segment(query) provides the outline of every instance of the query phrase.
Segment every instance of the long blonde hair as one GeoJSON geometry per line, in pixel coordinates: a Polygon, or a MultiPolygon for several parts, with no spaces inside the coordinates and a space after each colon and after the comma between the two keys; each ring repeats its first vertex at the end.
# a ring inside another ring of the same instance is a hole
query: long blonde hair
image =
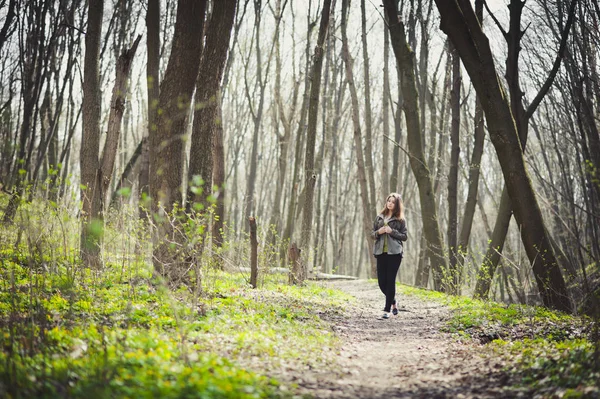
{"type": "Polygon", "coordinates": [[[404,220],[404,207],[402,201],[401,195],[397,193],[390,193],[386,198],[386,204],[381,212],[384,216],[388,214],[387,202],[389,199],[391,197],[395,199],[394,204],[394,208],[392,212],[392,216],[399,220],[404,220]]]}

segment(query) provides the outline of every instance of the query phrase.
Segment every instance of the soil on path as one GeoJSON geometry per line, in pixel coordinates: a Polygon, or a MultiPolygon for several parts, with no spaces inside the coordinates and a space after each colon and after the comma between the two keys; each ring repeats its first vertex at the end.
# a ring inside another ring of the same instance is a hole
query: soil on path
{"type": "Polygon", "coordinates": [[[362,280],[328,282],[327,284],[357,297],[356,303],[349,306],[344,317],[326,318],[344,344],[337,358],[340,370],[319,370],[303,373],[295,378],[300,387],[299,394],[320,398],[488,398],[527,397],[527,393],[509,388],[510,384],[498,361],[482,356],[483,346],[471,340],[459,339],[441,330],[450,313],[449,309],[441,304],[407,296],[397,295],[398,303],[405,310],[387,320],[381,318],[384,298],[375,282],[362,280]]]}

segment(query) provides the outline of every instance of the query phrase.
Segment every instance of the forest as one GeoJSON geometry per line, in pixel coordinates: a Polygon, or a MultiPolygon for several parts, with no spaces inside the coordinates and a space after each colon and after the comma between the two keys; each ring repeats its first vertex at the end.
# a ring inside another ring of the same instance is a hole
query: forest
{"type": "MultiPolygon", "coordinates": [[[[300,370],[333,370],[348,334],[344,314],[365,334],[372,334],[368,322],[349,312],[375,303],[366,284],[376,287],[377,269],[373,251],[373,219],[383,210],[389,193],[401,195],[408,233],[397,283],[418,319],[429,316],[428,303],[442,303],[448,325],[427,325],[458,339],[477,337],[509,359],[494,386],[512,391],[487,391],[482,397],[530,395],[600,397],[600,177],[600,5],[589,0],[0,0],[0,377],[0,397],[225,397],[398,397],[381,390],[323,394],[313,390],[334,382],[298,382],[300,370]],[[546,370],[552,378],[541,383],[536,370],[546,370]]],[[[405,390],[412,398],[471,393],[462,386],[458,391],[405,390]]]]}

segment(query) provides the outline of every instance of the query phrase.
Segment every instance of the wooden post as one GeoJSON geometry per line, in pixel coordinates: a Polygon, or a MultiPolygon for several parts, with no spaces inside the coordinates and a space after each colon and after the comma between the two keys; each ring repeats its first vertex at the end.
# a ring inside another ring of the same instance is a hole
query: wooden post
{"type": "Polygon", "coordinates": [[[257,248],[258,244],[257,239],[257,232],[256,219],[253,217],[249,217],[250,233],[251,254],[250,261],[251,274],[250,279],[250,283],[253,288],[257,288],[257,277],[258,273],[257,256],[257,248]]]}
{"type": "Polygon", "coordinates": [[[288,258],[290,267],[289,280],[289,284],[294,285],[298,285],[302,284],[304,279],[304,275],[301,267],[300,256],[301,251],[298,247],[296,243],[291,243],[291,244],[288,250],[288,258]]]}

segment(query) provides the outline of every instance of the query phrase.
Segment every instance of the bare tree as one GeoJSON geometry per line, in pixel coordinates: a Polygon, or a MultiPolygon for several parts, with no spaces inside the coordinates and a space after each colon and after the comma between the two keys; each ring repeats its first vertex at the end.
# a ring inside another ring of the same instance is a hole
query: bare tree
{"type": "Polygon", "coordinates": [[[104,203],[108,198],[117,153],[123,113],[125,106],[125,94],[134,55],[141,37],[137,38],[130,49],[123,52],[117,61],[116,76],[110,106],[107,136],[100,160],[99,158],[100,142],[100,98],[101,92],[98,78],[99,48],[102,24],[103,2],[90,2],[88,14],[88,31],[86,37],[86,50],[84,76],[84,132],[80,154],[82,197],[83,201],[82,218],[81,254],[84,264],[90,267],[98,267],[100,263],[100,245],[102,240],[104,203]]]}
{"type": "MultiPolygon", "coordinates": [[[[526,108],[523,102],[523,92],[520,85],[519,62],[519,55],[521,48],[521,17],[524,3],[519,0],[513,0],[511,3],[510,26],[508,33],[501,29],[508,44],[507,70],[506,74],[509,88],[511,112],[514,117],[521,147],[524,149],[527,143],[529,120],[550,88],[560,65],[568,34],[574,13],[575,0],[571,1],[571,18],[567,21],[559,53],[555,60],[553,67],[544,84],[530,105],[526,108]]],[[[480,297],[487,297],[491,280],[499,261],[512,215],[513,208],[507,186],[502,195],[493,235],[481,268],[476,288],[476,295],[480,297]]],[[[558,252],[558,247],[553,249],[558,252]]]]}
{"type": "Polygon", "coordinates": [[[83,89],[83,135],[80,153],[82,216],[81,248],[80,249],[83,262],[89,267],[98,267],[100,263],[100,246],[102,231],[102,227],[99,221],[102,212],[99,152],[100,140],[100,121],[101,93],[99,79],[99,55],[101,38],[103,13],[104,7],[103,0],[90,0],[88,7],[88,23],[85,41],[84,78],[83,89]]]}
{"type": "MultiPolygon", "coordinates": [[[[225,203],[226,193],[230,190],[235,193],[235,186],[237,179],[233,179],[233,186],[226,189],[225,185],[226,177],[225,164],[224,133],[223,124],[219,124],[214,132],[213,151],[213,184],[219,188],[219,194],[216,200],[216,206],[214,214],[212,229],[213,244],[220,248],[222,242],[221,238],[223,233],[226,212],[225,207],[225,203]]],[[[243,7],[237,6],[236,19],[233,28],[233,37],[231,41],[231,48],[233,49],[238,41],[240,29],[245,17],[249,0],[245,0],[243,7]]],[[[222,87],[226,88],[229,81],[229,72],[235,58],[235,52],[231,51],[228,58],[223,74],[222,87]]],[[[234,146],[231,150],[236,156],[240,153],[239,149],[234,146]]],[[[223,120],[222,108],[218,108],[220,112],[219,119],[223,120]]],[[[237,162],[233,168],[237,171],[237,162]]],[[[237,200],[232,202],[237,204],[237,200]]]]}
{"type": "Polygon", "coordinates": [[[204,198],[212,193],[213,158],[212,160],[213,140],[216,130],[221,127],[221,84],[229,47],[229,43],[235,15],[237,0],[213,1],[213,7],[206,31],[206,37],[196,87],[194,118],[192,130],[190,155],[189,176],[200,176],[204,183],[201,187],[188,186],[186,207],[190,212],[195,204],[209,205],[204,198]]]}
{"type": "MultiPolygon", "coordinates": [[[[303,95],[295,137],[294,156],[294,163],[291,180],[291,190],[285,227],[282,238],[283,244],[293,239],[294,232],[293,227],[296,216],[302,208],[301,197],[299,194],[301,184],[300,173],[304,152],[302,151],[304,147],[306,135],[306,121],[308,113],[311,86],[310,73],[304,73],[304,80],[303,95]]],[[[307,15],[307,36],[305,50],[305,70],[310,72],[311,59],[310,55],[311,43],[311,35],[316,23],[317,19],[313,20],[311,18],[312,0],[309,0],[307,15]]],[[[288,250],[282,246],[280,253],[281,260],[286,258],[288,250]]]]}
{"type": "MultiPolygon", "coordinates": [[[[9,0],[8,9],[5,16],[4,22],[0,31],[0,49],[1,51],[4,44],[12,34],[17,27],[13,24],[16,14],[17,0],[9,0]]],[[[5,1],[2,1],[0,9],[4,7],[5,1]]]]}
{"type": "MultiPolygon", "coordinates": [[[[248,220],[253,214],[255,203],[254,196],[258,163],[258,141],[260,127],[262,123],[267,82],[266,76],[268,73],[271,57],[269,57],[266,66],[265,71],[263,71],[263,63],[261,47],[261,42],[262,0],[254,0],[255,19],[256,69],[256,79],[255,86],[252,90],[253,95],[258,91],[258,103],[254,107],[251,97],[251,90],[249,86],[247,73],[249,69],[247,64],[245,68],[245,77],[246,81],[245,88],[245,92],[253,119],[254,125],[251,154],[248,167],[249,169],[246,188],[244,220],[248,220]]],[[[248,232],[249,224],[244,223],[244,230],[248,232]]]]}
{"type": "Polygon", "coordinates": [[[100,162],[101,200],[103,204],[102,209],[109,199],[111,194],[110,189],[115,163],[121,130],[122,120],[125,107],[125,99],[127,91],[127,86],[134,56],[141,38],[139,34],[137,38],[129,49],[123,51],[117,60],[116,71],[116,79],[114,84],[110,106],[107,135],[100,162]]]}
{"type": "Polygon", "coordinates": [[[383,81],[382,102],[382,113],[383,139],[381,163],[382,182],[381,199],[390,193],[390,180],[389,176],[390,170],[387,163],[390,161],[389,152],[388,138],[390,135],[389,123],[390,117],[390,103],[389,99],[390,95],[389,58],[389,50],[390,46],[389,33],[389,29],[384,29],[383,70],[383,81]]]}
{"type": "Polygon", "coordinates": [[[367,28],[365,0],[360,0],[361,14],[361,38],[363,62],[364,96],[365,113],[364,117],[365,125],[365,154],[364,158],[369,190],[369,204],[371,208],[376,203],[375,179],[375,173],[373,165],[372,132],[372,112],[370,67],[368,51],[367,28]]]}
{"type": "MultiPolygon", "coordinates": [[[[367,169],[365,159],[372,154],[364,154],[363,149],[362,132],[360,122],[358,97],[355,85],[355,81],[353,71],[353,62],[348,45],[347,28],[347,14],[349,6],[349,0],[342,0],[342,14],[341,21],[342,43],[342,57],[344,61],[346,77],[351,97],[354,146],[356,153],[357,168],[362,208],[364,238],[371,250],[373,243],[370,237],[370,229],[374,211],[374,204],[370,202],[369,188],[367,180],[367,173],[371,173],[371,179],[373,179],[373,173],[367,169]]],[[[371,257],[371,269],[369,275],[372,279],[377,276],[376,263],[371,257]]],[[[366,146],[370,149],[370,145],[366,146]]]]}
{"type": "MultiPolygon", "coordinates": [[[[269,225],[274,226],[277,232],[282,232],[283,216],[281,201],[284,193],[283,189],[285,182],[289,153],[289,146],[292,135],[292,119],[295,117],[300,86],[300,81],[296,79],[291,96],[291,105],[287,115],[284,103],[284,99],[281,92],[282,86],[281,78],[282,68],[280,41],[280,35],[275,36],[275,66],[274,101],[275,101],[274,108],[276,129],[278,148],[277,188],[274,193],[273,208],[269,225]],[[278,124],[282,124],[283,134],[279,133],[278,124]]],[[[281,0],[277,0],[273,14],[275,18],[280,19],[283,15],[282,4],[281,0]]],[[[270,238],[273,244],[275,236],[270,238]]],[[[280,255],[285,263],[284,257],[280,255]]]]}
{"type": "Polygon", "coordinates": [[[158,226],[155,232],[153,253],[155,269],[175,282],[183,277],[180,270],[181,262],[179,245],[183,238],[175,227],[176,221],[169,221],[175,204],[181,204],[182,194],[184,136],[187,124],[190,104],[198,73],[200,62],[204,20],[206,8],[206,1],[186,0],[178,0],[177,15],[171,52],[163,80],[161,83],[156,121],[156,130],[151,130],[150,141],[150,190],[152,201],[152,209],[156,214],[158,226]],[[173,243],[176,249],[171,250],[173,243]]]}
{"type": "MultiPolygon", "coordinates": [[[[36,149],[37,155],[31,166],[32,171],[29,178],[32,184],[29,196],[30,200],[36,191],[39,181],[45,181],[50,168],[52,177],[57,175],[55,173],[59,167],[58,156],[58,133],[65,102],[65,98],[68,94],[66,90],[73,75],[80,53],[79,42],[83,32],[62,26],[54,39],[57,43],[54,51],[49,58],[48,65],[46,92],[41,106],[39,110],[40,120],[40,138],[36,149]],[[66,60],[62,62],[56,62],[60,60],[66,60]],[[53,90],[55,94],[52,96],[53,90]]],[[[72,21],[80,2],[74,1],[70,7],[64,9],[65,15],[57,14],[57,20],[72,21]]],[[[55,190],[54,183],[48,189],[55,190]]]]}
{"type": "MultiPolygon", "coordinates": [[[[578,131],[576,142],[580,142],[581,162],[580,170],[584,171],[582,178],[582,186],[587,188],[582,193],[587,211],[587,216],[585,222],[586,230],[589,234],[590,254],[593,262],[600,258],[600,185],[598,177],[600,169],[600,124],[597,117],[598,111],[597,99],[600,95],[600,70],[594,50],[600,42],[600,36],[597,28],[600,17],[600,7],[594,3],[579,2],[576,11],[579,21],[575,26],[574,38],[564,53],[564,58],[568,83],[563,85],[569,94],[568,98],[573,104],[575,118],[572,132],[578,131]]],[[[549,22],[556,21],[557,27],[553,29],[555,36],[561,37],[560,23],[564,18],[564,12],[560,6],[556,9],[558,16],[554,16],[549,4],[544,5],[549,22]]],[[[567,17],[571,19],[571,8],[567,17]]]]}
{"type": "MultiPolygon", "coordinates": [[[[310,242],[310,237],[312,228],[313,206],[313,200],[315,185],[317,179],[314,162],[314,154],[315,148],[319,99],[325,40],[327,34],[330,18],[331,0],[325,0],[322,8],[320,25],[314,54],[312,67],[310,73],[311,86],[308,110],[308,122],[306,148],[304,169],[305,177],[305,199],[303,213],[301,235],[301,248],[305,249],[305,254],[310,252],[306,250],[310,242]]],[[[307,259],[305,259],[302,266],[302,270],[294,270],[294,275],[297,283],[302,283],[307,275],[307,259]]]]}
{"type": "Polygon", "coordinates": [[[147,51],[146,76],[147,82],[147,95],[148,99],[147,103],[148,121],[147,132],[142,138],[140,152],[141,157],[138,181],[138,189],[140,200],[140,218],[144,220],[147,219],[147,204],[145,200],[149,194],[149,171],[150,167],[149,160],[150,155],[149,142],[149,137],[156,129],[156,118],[159,100],[160,82],[159,72],[160,68],[160,0],[148,0],[148,6],[146,15],[146,19],[147,41],[146,39],[147,51]]]}
{"type": "Polygon", "coordinates": [[[513,115],[503,90],[499,83],[489,43],[482,30],[471,4],[465,0],[455,2],[435,1],[442,17],[441,24],[442,29],[449,37],[457,49],[476,90],[480,94],[488,123],[491,141],[496,149],[517,221],[521,230],[521,235],[527,254],[532,265],[537,284],[546,306],[571,312],[571,305],[564,281],[550,242],[536,197],[524,163],[522,151],[513,115]]]}
{"type": "MultiPolygon", "coordinates": [[[[484,127],[483,110],[481,106],[481,101],[476,93],[475,104],[474,127],[474,137],[473,148],[469,165],[468,184],[468,192],[459,234],[458,239],[458,264],[460,268],[464,267],[465,259],[465,255],[468,251],[469,244],[477,202],[481,161],[483,153],[485,133],[484,127]]],[[[477,0],[475,4],[477,16],[482,22],[483,8],[483,0],[477,0]]]]}
{"type": "MultiPolygon", "coordinates": [[[[396,59],[398,68],[402,75],[400,83],[404,99],[404,112],[406,119],[410,160],[410,165],[418,184],[422,216],[424,237],[426,241],[427,255],[433,268],[433,274],[434,286],[436,290],[447,289],[443,286],[442,275],[447,266],[443,253],[442,243],[436,208],[431,176],[424,155],[419,116],[419,106],[414,71],[414,54],[408,44],[404,30],[404,24],[398,15],[397,5],[394,0],[384,0],[384,4],[392,46],[396,59]]],[[[419,285],[426,286],[430,270],[426,269],[424,275],[418,277],[419,285]]]]}
{"type": "MultiPolygon", "coordinates": [[[[49,3],[37,0],[26,3],[18,17],[21,18],[19,39],[19,62],[21,66],[21,88],[22,114],[16,146],[16,155],[10,158],[8,168],[9,172],[3,183],[3,189],[12,191],[1,223],[8,224],[12,223],[27,185],[27,179],[31,177],[31,167],[39,132],[37,126],[40,103],[44,97],[42,89],[49,79],[49,60],[57,41],[51,39],[57,34],[59,19],[53,16],[49,3]],[[47,19],[51,19],[51,24],[41,23],[47,19]]],[[[11,29],[10,25],[4,25],[7,29],[5,39],[11,29]]],[[[11,17],[10,12],[7,17],[11,17]]]]}
{"type": "Polygon", "coordinates": [[[458,238],[458,174],[460,151],[460,93],[461,83],[460,60],[458,53],[453,46],[450,46],[452,57],[452,79],[451,102],[452,123],[451,124],[451,145],[450,168],[448,179],[448,240],[449,262],[449,274],[448,276],[450,291],[456,294],[460,291],[460,273],[459,266],[457,262],[458,238]]]}

